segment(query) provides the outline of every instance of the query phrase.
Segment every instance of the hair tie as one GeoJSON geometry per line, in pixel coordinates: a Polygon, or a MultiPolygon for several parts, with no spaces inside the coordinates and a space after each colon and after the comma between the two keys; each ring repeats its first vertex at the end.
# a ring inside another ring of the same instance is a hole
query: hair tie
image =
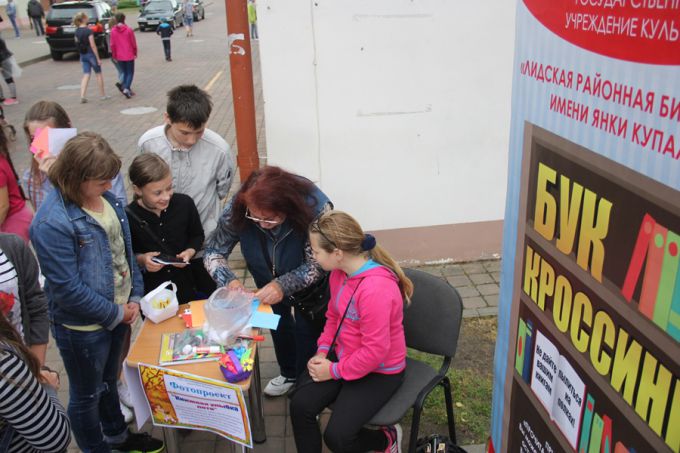
{"type": "Polygon", "coordinates": [[[374,236],[370,234],[365,234],[363,239],[361,243],[361,249],[364,251],[368,251],[373,249],[376,245],[376,240],[374,236]]]}

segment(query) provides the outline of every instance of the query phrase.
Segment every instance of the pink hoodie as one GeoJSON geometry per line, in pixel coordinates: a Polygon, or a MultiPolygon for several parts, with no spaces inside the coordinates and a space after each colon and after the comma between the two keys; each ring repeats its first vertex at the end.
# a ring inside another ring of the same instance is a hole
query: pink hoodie
{"type": "Polygon", "coordinates": [[[405,369],[406,347],[403,326],[403,301],[397,282],[397,278],[389,269],[374,262],[370,261],[356,273],[348,277],[343,271],[335,270],[330,273],[331,297],[326,315],[327,321],[323,332],[318,341],[318,352],[327,352],[351,297],[352,302],[341,328],[334,349],[339,361],[331,364],[330,372],[334,379],[355,380],[363,377],[370,373],[395,374],[405,369]]]}
{"type": "Polygon", "coordinates": [[[134,60],[137,56],[137,45],[134,31],[129,27],[123,23],[118,23],[111,29],[110,42],[112,57],[119,61],[129,61],[134,60]]]}

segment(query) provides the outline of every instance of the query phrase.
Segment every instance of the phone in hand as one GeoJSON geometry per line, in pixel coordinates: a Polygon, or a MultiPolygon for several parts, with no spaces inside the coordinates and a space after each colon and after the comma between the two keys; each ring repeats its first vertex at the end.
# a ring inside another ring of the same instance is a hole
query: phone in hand
{"type": "Polygon", "coordinates": [[[160,253],[160,254],[151,258],[151,260],[159,264],[167,265],[182,264],[187,265],[187,263],[180,258],[164,253],[160,253]]]}

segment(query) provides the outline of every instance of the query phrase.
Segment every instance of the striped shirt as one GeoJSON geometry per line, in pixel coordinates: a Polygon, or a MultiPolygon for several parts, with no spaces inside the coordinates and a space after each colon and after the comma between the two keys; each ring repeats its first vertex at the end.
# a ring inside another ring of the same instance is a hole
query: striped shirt
{"type": "Polygon", "coordinates": [[[0,250],[0,310],[10,322],[23,339],[24,337],[21,307],[21,302],[19,298],[19,286],[17,274],[14,266],[2,250],[0,250]]]}
{"type": "Polygon", "coordinates": [[[70,442],[70,424],[65,411],[57,398],[56,392],[49,386],[49,395],[34,377],[25,363],[14,353],[1,348],[0,353],[0,440],[10,424],[15,430],[8,452],[60,452],[65,450],[70,442]]]}

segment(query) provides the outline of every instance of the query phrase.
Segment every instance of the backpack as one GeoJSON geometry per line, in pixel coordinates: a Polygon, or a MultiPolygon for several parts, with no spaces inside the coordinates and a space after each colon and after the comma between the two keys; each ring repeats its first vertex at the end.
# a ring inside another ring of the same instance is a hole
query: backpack
{"type": "Polygon", "coordinates": [[[434,434],[427,437],[418,439],[416,445],[416,453],[466,453],[466,450],[455,444],[446,436],[434,434]]]}

